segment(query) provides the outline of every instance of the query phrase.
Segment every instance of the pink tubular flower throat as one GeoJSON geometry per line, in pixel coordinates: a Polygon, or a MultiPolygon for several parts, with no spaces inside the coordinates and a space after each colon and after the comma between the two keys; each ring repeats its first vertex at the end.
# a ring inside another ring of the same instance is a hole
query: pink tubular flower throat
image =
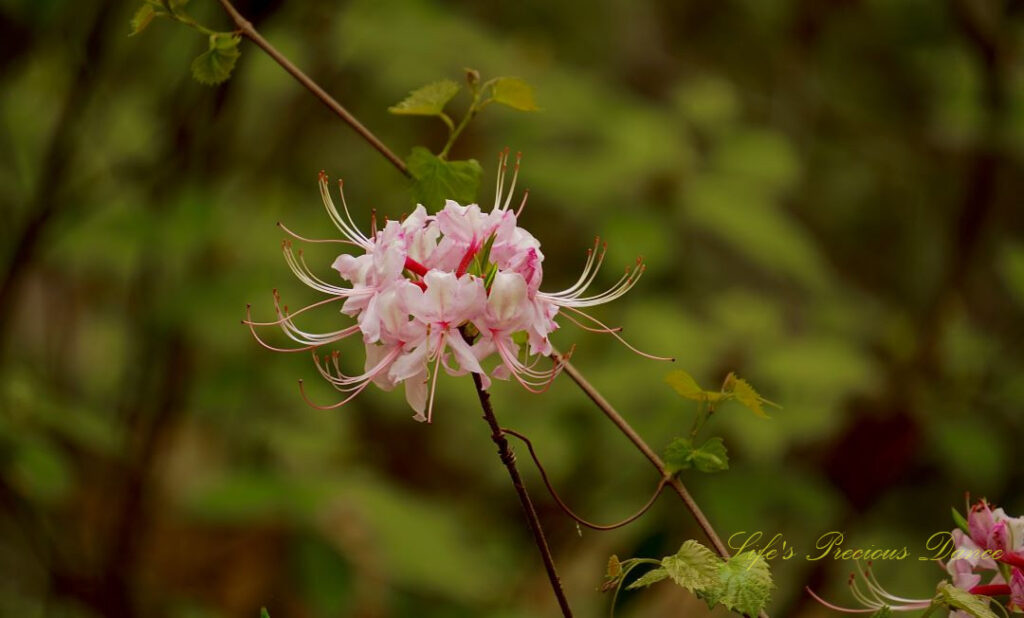
{"type": "Polygon", "coordinates": [[[486,213],[476,203],[464,206],[450,200],[434,215],[420,205],[402,221],[387,220],[379,230],[374,216],[369,237],[359,230],[349,211],[340,181],[341,212],[333,203],[326,174],[320,171],[319,188],[326,212],[343,237],[329,240],[307,239],[278,224],[290,237],[301,242],[338,243],[354,249],[337,256],[332,265],[340,281],[325,280],[308,267],[301,250],[294,250],[289,239],[281,243],[286,262],[301,282],[328,297],[290,314],[274,291],[275,321],[257,322],[248,313],[244,322],[262,347],[281,352],[311,352],[319,375],[344,396],[334,404],[320,405],[309,400],[300,380],[301,395],[314,407],[331,410],[348,403],[372,383],[387,391],[402,384],[416,420],[432,422],[438,375],[443,371],[451,375],[477,374],[486,388],[492,379],[513,379],[530,392],[544,392],[564,366],[565,356],[546,369],[540,366],[553,350],[548,336],[559,327],[559,315],[587,331],[610,334],[632,350],[648,358],[659,358],[635,350],[618,333],[582,310],[617,299],[634,287],[645,269],[640,259],[613,285],[603,292],[589,293],[606,254],[603,246],[596,242],[576,283],[562,292],[541,292],[544,258],[538,239],[517,224],[527,196],[511,211],[520,158],[516,158],[507,192],[508,151],[501,152],[494,206],[486,213]],[[356,323],[324,334],[302,330],[293,319],[307,312],[341,300],[340,312],[355,319],[356,323]],[[359,333],[367,356],[362,373],[346,374],[338,350],[322,356],[319,349],[359,333]],[[277,326],[297,346],[285,348],[267,343],[258,329],[277,326]]]}

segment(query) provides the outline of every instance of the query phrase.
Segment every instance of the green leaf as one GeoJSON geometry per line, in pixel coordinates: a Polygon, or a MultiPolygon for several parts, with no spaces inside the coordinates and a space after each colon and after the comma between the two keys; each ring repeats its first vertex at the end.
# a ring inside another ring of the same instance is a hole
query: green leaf
{"type": "Polygon", "coordinates": [[[669,577],[669,574],[667,570],[663,568],[656,568],[650,571],[649,571],[635,581],[627,587],[627,590],[633,590],[647,587],[655,583],[657,583],[669,577]]]}
{"type": "Polygon", "coordinates": [[[716,472],[728,469],[728,460],[727,451],[721,438],[717,437],[712,437],[698,447],[694,447],[691,438],[675,438],[666,448],[663,455],[668,470],[672,473],[687,469],[694,468],[702,472],[716,472]]]}
{"type": "Polygon", "coordinates": [[[891,618],[892,614],[892,610],[887,606],[880,609],[871,615],[874,618],[891,618]]]}
{"type": "Polygon", "coordinates": [[[156,16],[156,12],[151,4],[145,3],[137,9],[132,18],[130,23],[131,31],[129,36],[134,36],[145,30],[156,16]]]}
{"type": "Polygon", "coordinates": [[[494,80],[492,95],[494,102],[502,104],[521,111],[536,111],[540,109],[535,102],[532,86],[520,78],[508,77],[501,77],[494,80]]]}
{"type": "Polygon", "coordinates": [[[717,584],[699,593],[712,608],[718,603],[730,610],[751,616],[757,615],[766,605],[774,586],[768,564],[760,555],[753,551],[748,551],[737,555],[721,565],[717,584]]]}
{"type": "Polygon", "coordinates": [[[405,99],[388,109],[389,113],[407,115],[437,116],[441,114],[445,106],[459,91],[461,87],[458,83],[447,79],[428,84],[411,92],[405,99]]]}
{"type": "Polygon", "coordinates": [[[764,409],[762,404],[774,405],[759,395],[757,392],[746,380],[736,377],[735,374],[730,374],[726,380],[726,389],[731,391],[736,401],[749,409],[759,416],[765,418],[770,418],[764,409]]]}
{"type": "Polygon", "coordinates": [[[260,618],[270,618],[270,615],[266,607],[262,607],[260,613],[260,618]]]}
{"type": "Polygon", "coordinates": [[[209,36],[209,49],[194,60],[191,67],[194,78],[200,83],[208,85],[215,85],[226,81],[230,76],[240,53],[238,46],[240,42],[240,36],[228,33],[220,33],[209,36]]]}
{"type": "Polygon", "coordinates": [[[959,513],[955,507],[951,507],[952,515],[953,519],[956,524],[965,534],[969,534],[968,523],[966,519],[959,513]]]}
{"type": "Polygon", "coordinates": [[[973,595],[966,591],[955,587],[946,581],[939,584],[937,589],[942,601],[952,609],[958,609],[964,611],[974,618],[997,618],[996,614],[989,608],[989,598],[973,595]]]}
{"type": "Polygon", "coordinates": [[[724,564],[720,558],[707,548],[694,540],[687,540],[676,554],[662,558],[662,567],[676,584],[683,587],[692,592],[696,592],[714,587],[718,585],[720,569],[724,564]]]}
{"type": "Polygon", "coordinates": [[[681,396],[688,399],[699,401],[703,401],[705,391],[700,387],[692,376],[685,371],[681,370],[674,370],[666,376],[665,381],[681,396]]]}
{"type": "Polygon", "coordinates": [[[474,202],[479,186],[482,169],[478,162],[472,159],[464,161],[448,161],[441,159],[422,147],[414,147],[406,162],[409,170],[413,177],[412,191],[414,199],[428,208],[436,211],[441,208],[446,200],[450,199],[465,204],[474,202]]]}

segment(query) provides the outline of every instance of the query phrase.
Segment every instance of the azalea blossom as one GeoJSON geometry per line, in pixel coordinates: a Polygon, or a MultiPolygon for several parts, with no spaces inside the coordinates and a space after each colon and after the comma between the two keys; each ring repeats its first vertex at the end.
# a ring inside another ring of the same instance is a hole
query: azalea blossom
{"type": "Polygon", "coordinates": [[[576,283],[561,292],[541,292],[544,258],[539,240],[517,224],[527,196],[513,209],[512,200],[519,168],[518,156],[506,191],[508,152],[501,153],[494,205],[486,212],[477,204],[462,205],[449,199],[435,215],[420,204],[402,221],[386,221],[378,231],[375,216],[368,236],[353,222],[340,181],[341,211],[335,206],[326,174],[319,173],[320,194],[328,215],[342,235],[339,239],[311,240],[280,226],[298,242],[337,243],[347,248],[331,264],[339,281],[326,281],[309,268],[302,253],[286,240],[282,246],[287,264],[303,283],[329,297],[290,314],[274,291],[275,320],[259,322],[247,315],[245,322],[260,345],[275,351],[310,352],[320,375],[344,396],[330,405],[309,404],[322,409],[335,409],[352,400],[372,383],[386,391],[402,385],[416,420],[431,422],[438,376],[443,371],[451,375],[478,374],[485,389],[492,379],[513,379],[532,393],[543,393],[562,369],[567,357],[558,358],[551,366],[544,361],[554,352],[549,337],[559,326],[560,317],[590,332],[608,333],[639,354],[653,359],[672,360],[639,352],[622,339],[618,329],[607,326],[584,310],[619,298],[635,285],[645,269],[641,258],[611,287],[601,292],[591,292],[606,252],[597,240],[576,283]],[[356,322],[327,333],[306,332],[294,320],[302,313],[340,301],[339,312],[356,322]],[[365,353],[362,373],[346,375],[337,349],[323,356],[320,349],[356,335],[361,337],[365,353]],[[284,348],[267,343],[257,328],[278,326],[298,347],[284,348]]]}

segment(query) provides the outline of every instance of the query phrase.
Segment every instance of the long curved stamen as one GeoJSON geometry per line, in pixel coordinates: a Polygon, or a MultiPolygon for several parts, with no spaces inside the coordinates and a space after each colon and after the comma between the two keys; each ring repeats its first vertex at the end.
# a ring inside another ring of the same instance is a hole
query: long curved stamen
{"type": "Polygon", "coordinates": [[[498,163],[498,171],[496,179],[495,200],[493,210],[499,210],[504,191],[504,183],[507,167],[507,159],[509,150],[507,147],[499,152],[498,163]]]}
{"type": "Polygon", "coordinates": [[[542,293],[549,297],[568,297],[585,289],[589,286],[599,269],[604,257],[604,250],[599,251],[600,244],[600,239],[595,237],[594,248],[587,248],[587,258],[584,267],[578,280],[570,287],[560,292],[552,293],[542,293]]]}
{"type": "Polygon", "coordinates": [[[500,340],[495,340],[495,346],[501,359],[515,379],[527,390],[533,393],[538,394],[546,392],[564,366],[568,356],[561,360],[549,371],[537,371],[526,365],[513,355],[500,340]]]}
{"type": "Polygon", "coordinates": [[[330,381],[335,388],[343,392],[351,393],[342,400],[336,403],[324,406],[311,401],[305,392],[303,380],[299,380],[300,393],[308,405],[317,409],[324,410],[336,409],[346,404],[358,395],[371,383],[374,378],[387,369],[400,353],[400,347],[390,352],[374,367],[359,376],[336,378],[325,372],[314,354],[315,363],[320,373],[330,381]],[[340,386],[346,386],[350,383],[357,385],[351,388],[340,388],[340,386]],[[338,384],[339,380],[345,384],[338,384]]]}
{"type": "MultiPolygon", "coordinates": [[[[333,374],[329,369],[324,367],[319,357],[313,352],[314,362],[319,372],[324,378],[339,390],[347,392],[367,381],[375,378],[383,371],[387,369],[402,351],[397,347],[386,355],[374,366],[362,374],[354,376],[348,376],[342,372],[339,362],[340,354],[335,350],[330,356],[334,370],[333,374]],[[348,388],[352,385],[357,385],[356,387],[348,388]]],[[[325,355],[323,363],[328,361],[325,355]]]]}
{"type": "Polygon", "coordinates": [[[327,283],[314,274],[305,262],[303,253],[301,249],[297,251],[297,258],[289,241],[283,241],[282,247],[286,262],[295,275],[305,284],[314,289],[333,296],[352,296],[372,292],[372,290],[344,288],[327,283]]]}
{"type": "Polygon", "coordinates": [[[529,196],[530,190],[526,189],[524,192],[522,199],[519,206],[515,213],[516,220],[520,218],[521,214],[525,207],[529,196]]]}
{"type": "MultiPolygon", "coordinates": [[[[613,329],[597,319],[571,306],[564,306],[563,309],[573,312],[582,317],[587,319],[596,324],[630,350],[639,355],[649,359],[674,362],[675,357],[662,357],[646,353],[634,347],[618,334],[621,329],[613,329]]],[[[562,314],[569,318],[568,314],[562,314]]]]}
{"type": "MultiPolygon", "coordinates": [[[[351,242],[368,250],[373,246],[368,238],[358,230],[352,221],[345,202],[343,190],[341,193],[342,202],[348,221],[342,218],[335,205],[330,195],[327,175],[322,170],[319,174],[319,184],[321,196],[326,209],[330,218],[335,225],[351,242]]],[[[341,187],[341,181],[339,181],[339,187],[341,187]]]]}
{"type": "Polygon", "coordinates": [[[511,200],[513,196],[517,181],[520,168],[520,164],[522,157],[522,152],[517,152],[516,160],[513,168],[513,172],[511,181],[508,192],[501,207],[502,210],[508,210],[511,200]]]}
{"type": "Polygon", "coordinates": [[[246,311],[247,319],[241,322],[248,326],[253,337],[256,342],[263,347],[271,351],[291,353],[292,352],[301,352],[308,351],[317,347],[316,345],[309,345],[299,348],[282,348],[271,345],[265,342],[256,331],[251,319],[251,307],[247,304],[246,311]]]}
{"type": "Polygon", "coordinates": [[[836,611],[847,613],[871,613],[876,611],[876,609],[872,608],[857,609],[844,607],[833,604],[827,601],[818,595],[809,587],[805,587],[805,590],[818,602],[824,606],[836,611]]]}
{"type": "Polygon", "coordinates": [[[861,574],[867,583],[867,585],[879,595],[891,601],[902,603],[918,603],[923,600],[901,597],[890,593],[881,586],[871,569],[871,562],[867,562],[867,567],[862,566],[858,560],[856,563],[861,574]]]}
{"type": "Polygon", "coordinates": [[[605,334],[620,333],[623,329],[622,327],[606,328],[596,328],[588,326],[577,320],[570,315],[563,312],[563,316],[577,327],[588,332],[599,334],[605,334]]]}
{"type": "Polygon", "coordinates": [[[440,370],[441,362],[443,357],[446,344],[447,333],[442,333],[439,339],[437,347],[435,351],[436,358],[431,379],[431,383],[429,389],[429,396],[426,417],[426,424],[432,424],[432,415],[434,400],[436,392],[437,380],[440,370]]]}
{"type": "MultiPolygon", "coordinates": [[[[283,321],[288,320],[305,312],[318,307],[347,298],[343,296],[333,296],[333,297],[323,300],[317,302],[302,308],[289,315],[283,315],[279,313],[279,319],[274,321],[267,322],[247,321],[245,323],[255,326],[275,326],[280,325],[283,321]]],[[[279,303],[279,296],[276,288],[273,292],[275,300],[275,308],[279,303]]]]}
{"type": "Polygon", "coordinates": [[[634,287],[642,275],[646,268],[641,259],[638,258],[635,266],[629,270],[612,286],[608,290],[592,296],[580,297],[586,287],[570,294],[562,293],[555,294],[539,293],[540,296],[562,306],[587,307],[608,303],[624,295],[634,287]]]}
{"type": "MultiPolygon", "coordinates": [[[[372,243],[359,229],[355,223],[347,206],[347,202],[344,194],[343,183],[343,179],[338,179],[338,186],[344,213],[350,228],[357,236],[368,244],[372,243]]],[[[374,217],[373,224],[375,228],[376,221],[374,217]]]]}
{"type": "Polygon", "coordinates": [[[276,225],[289,235],[297,240],[308,243],[322,243],[345,244],[353,246],[362,247],[357,243],[343,239],[312,239],[304,237],[296,233],[291,230],[281,222],[277,222],[276,225]]]}

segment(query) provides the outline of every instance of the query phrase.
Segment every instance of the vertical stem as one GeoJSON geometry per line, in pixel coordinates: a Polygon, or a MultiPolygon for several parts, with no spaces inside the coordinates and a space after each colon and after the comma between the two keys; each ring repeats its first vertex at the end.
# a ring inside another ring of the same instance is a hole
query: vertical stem
{"type": "Polygon", "coordinates": [[[536,544],[540,553],[552,588],[564,617],[571,618],[572,612],[562,586],[545,536],[535,509],[517,468],[515,457],[502,430],[495,417],[488,392],[483,388],[479,374],[473,373],[472,375],[485,420],[491,428],[491,438],[497,446],[500,459],[506,466],[520,500],[536,544]]]}

